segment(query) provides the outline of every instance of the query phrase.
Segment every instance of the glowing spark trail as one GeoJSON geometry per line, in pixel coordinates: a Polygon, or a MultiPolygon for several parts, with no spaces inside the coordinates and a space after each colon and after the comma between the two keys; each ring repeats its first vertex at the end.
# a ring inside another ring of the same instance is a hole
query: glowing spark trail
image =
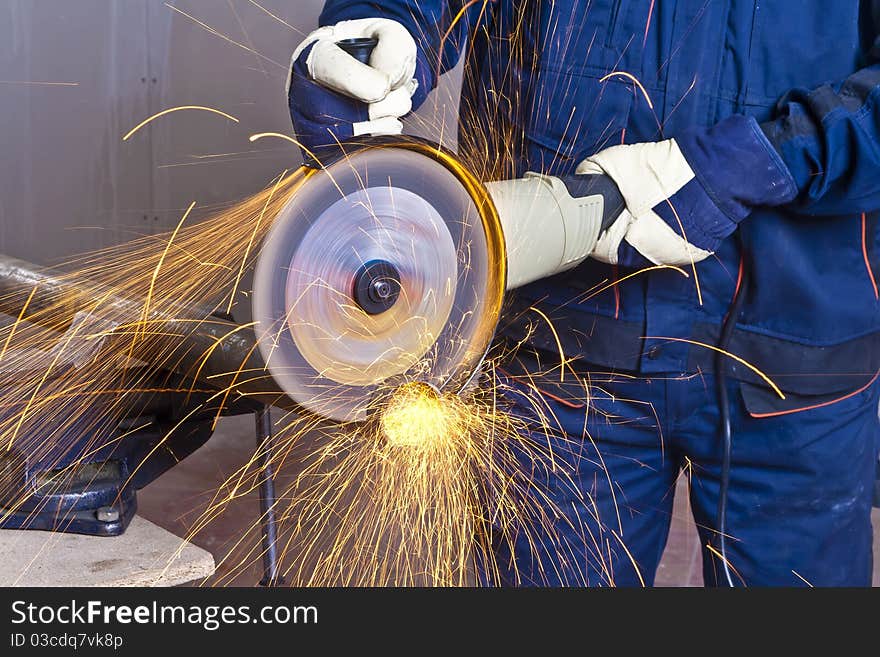
{"type": "Polygon", "coordinates": [[[254,0],[249,0],[250,3],[277,21],[289,28],[296,33],[301,36],[306,36],[304,32],[295,27],[277,15],[271,12],[263,6],[258,3],[254,0]]]}
{"type": "Polygon", "coordinates": [[[691,344],[715,351],[738,362],[748,368],[762,378],[774,391],[782,399],[786,398],[781,390],[768,376],[755,366],[734,354],[721,348],[698,341],[680,338],[657,336],[644,336],[642,340],[666,340],[691,344]]]}
{"type": "Polygon", "coordinates": [[[653,109],[653,104],[647,91],[639,79],[630,73],[623,71],[614,71],[600,78],[599,82],[604,82],[611,78],[616,76],[623,77],[632,81],[642,94],[646,101],[650,109],[653,109]]]}
{"type": "Polygon", "coordinates": [[[564,350],[560,338],[556,329],[549,317],[542,311],[533,306],[530,309],[540,316],[547,324],[551,331],[556,342],[560,357],[560,382],[564,382],[565,358],[564,350]]]}
{"type": "Polygon", "coordinates": [[[305,153],[318,163],[321,160],[308,148],[293,137],[282,133],[274,132],[265,132],[263,133],[257,133],[249,136],[249,141],[252,143],[265,138],[278,138],[289,142],[297,146],[305,153]]]}
{"type": "Polygon", "coordinates": [[[663,269],[670,269],[677,272],[686,278],[690,277],[687,273],[679,267],[672,265],[655,265],[643,268],[619,278],[612,282],[595,289],[591,290],[584,296],[590,298],[599,294],[607,290],[618,286],[625,281],[651,271],[655,271],[663,269]]]}
{"type": "Polygon", "coordinates": [[[211,34],[218,37],[227,42],[250,53],[251,53],[263,60],[273,64],[278,67],[287,70],[287,66],[269,58],[246,45],[234,40],[179,8],[166,2],[165,6],[190,20],[197,25],[201,27],[211,34]]]}
{"type": "Polygon", "coordinates": [[[866,213],[861,213],[861,233],[862,251],[866,267],[873,290],[875,299],[880,300],[880,290],[877,283],[868,253],[867,242],[867,220],[866,213]]]}
{"type": "Polygon", "coordinates": [[[239,119],[220,110],[204,106],[186,105],[165,109],[147,118],[133,128],[123,136],[122,140],[126,141],[139,130],[154,120],[163,116],[176,112],[184,110],[199,110],[214,113],[224,117],[234,122],[239,123],[239,119]]]}
{"type": "Polygon", "coordinates": [[[14,324],[9,330],[9,334],[4,342],[2,350],[0,350],[0,360],[2,360],[6,352],[18,326],[26,315],[29,306],[38,288],[35,286],[31,291],[22,308],[14,324]]]}
{"type": "Polygon", "coordinates": [[[53,86],[72,87],[79,86],[79,82],[61,82],[39,81],[27,81],[5,80],[0,80],[0,84],[15,85],[40,86],[53,86]]]}

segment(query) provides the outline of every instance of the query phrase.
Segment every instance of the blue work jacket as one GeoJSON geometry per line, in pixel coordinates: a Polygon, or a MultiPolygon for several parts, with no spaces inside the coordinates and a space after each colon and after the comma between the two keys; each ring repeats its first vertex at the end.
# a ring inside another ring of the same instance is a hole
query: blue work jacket
{"type": "MultiPolygon", "coordinates": [[[[686,276],[672,270],[646,271],[609,286],[635,271],[590,260],[570,272],[530,285],[514,294],[500,330],[514,338],[527,335],[534,346],[556,350],[556,340],[534,306],[550,317],[567,353],[598,365],[645,373],[698,372],[712,366],[714,352],[693,342],[715,345],[743,269],[747,272],[743,303],[728,349],[773,378],[790,396],[788,403],[755,394],[751,402],[756,412],[781,410],[804,403],[803,396],[837,396],[864,385],[880,368],[880,329],[878,216],[880,188],[880,1],[706,0],[460,0],[328,0],[320,23],[381,15],[404,23],[420,44],[418,100],[466,51],[460,134],[460,155],[486,179],[521,174],[528,169],[557,174],[572,172],[581,160],[610,145],[667,139],[692,126],[710,126],[733,114],[754,116],[798,184],[798,198],[783,207],[757,207],[715,254],[686,276]]],[[[751,369],[731,359],[730,371],[744,381],[761,382],[751,369]]]]}

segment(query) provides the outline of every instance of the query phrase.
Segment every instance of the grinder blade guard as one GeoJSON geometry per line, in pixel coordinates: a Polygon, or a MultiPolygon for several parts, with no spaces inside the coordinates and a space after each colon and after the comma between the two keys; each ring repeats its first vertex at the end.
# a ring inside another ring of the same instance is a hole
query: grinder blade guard
{"type": "Polygon", "coordinates": [[[311,179],[286,204],[263,243],[254,278],[253,311],[260,351],[272,376],[293,400],[309,411],[337,421],[364,421],[374,401],[396,385],[415,381],[427,383],[440,390],[456,392],[465,386],[478,368],[493,338],[505,289],[506,267],[504,240],[498,214],[485,189],[456,159],[432,144],[409,138],[373,140],[310,173],[311,179]]]}

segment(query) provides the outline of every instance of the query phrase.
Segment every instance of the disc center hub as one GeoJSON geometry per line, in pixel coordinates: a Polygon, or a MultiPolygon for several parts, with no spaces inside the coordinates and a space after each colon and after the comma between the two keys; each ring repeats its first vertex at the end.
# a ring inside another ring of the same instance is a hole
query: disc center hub
{"type": "Polygon", "coordinates": [[[391,308],[396,302],[400,294],[400,276],[396,266],[384,260],[372,260],[363,264],[355,275],[353,285],[352,296],[357,305],[370,315],[377,315],[391,308]]]}

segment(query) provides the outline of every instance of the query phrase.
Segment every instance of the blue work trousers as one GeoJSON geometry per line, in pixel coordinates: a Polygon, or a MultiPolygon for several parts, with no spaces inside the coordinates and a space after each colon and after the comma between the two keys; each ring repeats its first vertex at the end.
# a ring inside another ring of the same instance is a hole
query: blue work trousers
{"type": "MultiPolygon", "coordinates": [[[[529,441],[544,457],[523,454],[522,460],[545,508],[545,520],[506,533],[514,539],[497,542],[496,558],[503,585],[652,585],[669,531],[677,479],[687,478],[691,506],[701,540],[705,585],[724,585],[716,523],[721,471],[720,413],[712,374],[609,374],[606,369],[576,363],[560,384],[558,372],[535,378],[532,373],[552,368],[553,354],[545,354],[542,364],[533,355],[519,356],[516,366],[501,377],[511,411],[529,423],[529,441]]],[[[792,413],[755,415],[747,410],[739,381],[728,381],[733,434],[727,513],[726,554],[736,586],[870,586],[872,571],[871,502],[880,437],[877,382],[843,396],[839,401],[792,413]]]]}

